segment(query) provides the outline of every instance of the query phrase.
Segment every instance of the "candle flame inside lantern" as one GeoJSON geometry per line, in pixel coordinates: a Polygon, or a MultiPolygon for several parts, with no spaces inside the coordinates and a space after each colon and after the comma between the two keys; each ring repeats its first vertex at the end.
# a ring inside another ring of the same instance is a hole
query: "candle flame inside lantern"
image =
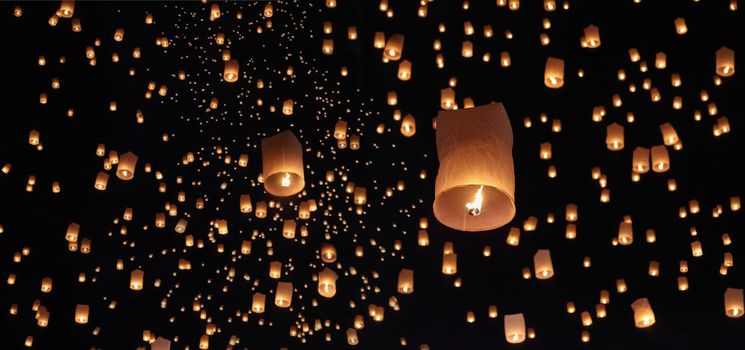
{"type": "Polygon", "coordinates": [[[477,191],[475,195],[474,199],[472,202],[468,202],[465,206],[468,210],[469,215],[473,216],[477,216],[480,215],[483,198],[482,194],[483,190],[483,184],[477,191]]]}
{"type": "Polygon", "coordinates": [[[291,179],[290,176],[292,176],[288,173],[286,173],[282,179],[281,182],[281,186],[284,187],[289,187],[291,183],[291,179]]]}

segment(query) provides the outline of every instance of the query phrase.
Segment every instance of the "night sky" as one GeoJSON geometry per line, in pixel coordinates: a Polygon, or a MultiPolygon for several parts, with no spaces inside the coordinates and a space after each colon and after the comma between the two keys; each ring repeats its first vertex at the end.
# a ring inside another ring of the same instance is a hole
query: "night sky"
{"type": "Polygon", "coordinates": [[[205,338],[211,349],[745,349],[745,318],[727,317],[724,291],[745,288],[742,268],[745,220],[739,204],[745,193],[741,164],[745,145],[740,137],[744,86],[741,77],[745,22],[738,0],[415,1],[403,0],[225,1],[222,2],[76,2],[71,13],[62,11],[70,2],[1,2],[0,11],[3,69],[0,125],[0,349],[149,349],[158,336],[171,341],[170,349],[198,349],[205,338]],[[507,225],[484,232],[464,232],[442,225],[433,214],[438,158],[435,127],[444,88],[453,88],[458,109],[502,102],[512,127],[516,215],[507,225]],[[261,140],[289,129],[301,142],[305,187],[298,193],[280,198],[265,190],[261,140]],[[637,147],[661,146],[669,153],[669,171],[635,174],[632,154],[637,147]],[[404,36],[401,60],[385,62],[383,50],[374,46],[376,33],[404,36]],[[504,316],[522,313],[529,338],[512,345],[505,339],[504,316]],[[564,85],[556,90],[543,83],[547,58],[564,60],[564,85]],[[656,322],[648,328],[636,328],[631,303],[647,297],[656,322]],[[542,248],[550,251],[554,276],[537,280],[532,258],[542,248]],[[319,296],[317,276],[325,267],[337,273],[335,296],[319,296]],[[717,74],[717,51],[724,46],[737,53],[732,76],[717,74]],[[132,180],[119,179],[116,164],[128,151],[138,156],[132,180]],[[274,305],[278,282],[292,282],[293,294],[289,309],[274,305]],[[623,125],[623,150],[612,151],[606,143],[608,125],[623,125]],[[443,248],[450,242],[457,256],[457,274],[442,274],[443,248]],[[396,290],[400,270],[414,270],[414,293],[404,295],[396,290]],[[587,26],[599,28],[600,45],[594,49],[580,45],[587,26]],[[631,221],[633,244],[618,244],[619,224],[631,221]],[[237,82],[223,79],[227,59],[239,62],[237,82]],[[669,122],[680,140],[666,146],[660,126],[669,122]],[[130,289],[131,272],[144,271],[143,289],[130,289]],[[252,311],[254,293],[266,294],[265,312],[252,311]],[[339,119],[348,123],[341,147],[333,132],[339,119]],[[324,261],[321,247],[330,244],[336,248],[336,261],[324,261]],[[87,323],[76,323],[76,305],[88,305],[87,323]],[[410,80],[397,77],[402,60],[411,62],[410,80]],[[297,221],[295,237],[282,235],[285,220],[297,221]],[[104,191],[93,186],[100,171],[110,176],[104,191]],[[354,188],[366,188],[366,203],[355,203],[354,188]],[[312,201],[318,206],[306,220],[298,213],[312,201]],[[278,279],[268,276],[272,261],[283,265],[278,279]],[[506,242],[509,231],[521,231],[518,245],[506,242]],[[241,195],[250,195],[252,210],[241,210],[241,195]],[[70,224],[79,224],[77,240],[66,237],[70,224]],[[473,57],[461,55],[465,40],[473,44],[473,57]],[[551,143],[550,160],[540,157],[543,143],[551,143]],[[351,345],[347,333],[354,327],[360,344],[351,345]],[[385,310],[382,320],[372,317],[370,306],[385,310]],[[256,217],[261,202],[268,206],[266,218],[256,217]],[[404,130],[412,117],[416,133],[406,136],[404,130]],[[570,205],[577,206],[577,218],[566,216],[570,205]],[[650,264],[660,264],[657,276],[650,275],[650,264]],[[583,324],[581,313],[588,313],[593,324],[583,324]],[[322,49],[332,39],[333,52],[322,49]],[[282,111],[290,99],[292,112],[282,111]],[[681,277],[689,287],[680,291],[681,277]],[[51,278],[51,291],[42,287],[51,278]]]}

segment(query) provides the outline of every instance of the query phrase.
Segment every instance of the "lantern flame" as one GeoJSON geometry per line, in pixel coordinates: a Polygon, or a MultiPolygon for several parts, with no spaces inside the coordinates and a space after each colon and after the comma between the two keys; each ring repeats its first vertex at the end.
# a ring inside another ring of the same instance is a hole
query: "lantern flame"
{"type": "Polygon", "coordinates": [[[281,182],[281,186],[284,187],[289,187],[291,183],[291,179],[290,176],[292,176],[288,173],[286,173],[282,179],[281,182]]]}
{"type": "Polygon", "coordinates": [[[482,194],[483,190],[483,184],[477,191],[475,195],[474,199],[472,202],[468,202],[465,206],[468,210],[469,215],[473,216],[477,216],[480,215],[483,198],[482,194]]]}

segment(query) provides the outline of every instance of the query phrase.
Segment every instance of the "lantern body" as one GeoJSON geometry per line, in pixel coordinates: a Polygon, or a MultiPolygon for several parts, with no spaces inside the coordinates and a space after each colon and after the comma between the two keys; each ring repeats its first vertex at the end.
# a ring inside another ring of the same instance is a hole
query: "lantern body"
{"type": "Polygon", "coordinates": [[[336,293],[336,280],[338,279],[338,275],[333,271],[325,267],[318,275],[318,293],[322,296],[328,298],[333,297],[336,293]]]}
{"type": "Polygon", "coordinates": [[[334,130],[334,137],[335,139],[340,140],[346,139],[347,135],[347,122],[343,120],[338,120],[335,125],[334,130]]]}
{"type": "Polygon", "coordinates": [[[633,164],[633,171],[636,173],[641,174],[645,173],[649,171],[649,165],[650,153],[649,149],[642,147],[638,147],[634,149],[632,158],[633,164]]]}
{"type": "Polygon", "coordinates": [[[264,186],[267,192],[273,195],[282,197],[292,195],[301,191],[304,187],[305,182],[304,177],[302,153],[302,145],[296,137],[291,131],[287,130],[274,136],[262,139],[262,157],[264,181],[264,186]]]}
{"type": "Polygon", "coordinates": [[[79,324],[86,324],[88,323],[89,313],[89,307],[88,305],[78,304],[77,306],[76,304],[75,317],[75,322],[79,324]]]}
{"type": "Polygon", "coordinates": [[[458,230],[471,232],[490,230],[500,227],[512,220],[516,211],[514,200],[514,172],[512,154],[512,131],[507,114],[501,102],[469,109],[442,111],[437,115],[438,127],[436,133],[438,156],[440,164],[435,186],[434,215],[444,225],[458,230]]]}
{"type": "Polygon", "coordinates": [[[265,305],[266,295],[261,293],[254,293],[252,297],[252,309],[251,307],[252,312],[257,313],[263,313],[265,309],[265,305]]]}
{"type": "Polygon", "coordinates": [[[226,82],[232,83],[238,81],[239,71],[239,64],[238,60],[230,60],[225,62],[224,69],[223,77],[226,82]]]}
{"type": "Polygon", "coordinates": [[[616,123],[613,123],[607,126],[606,140],[606,144],[608,149],[614,151],[618,151],[623,149],[624,145],[624,127],[616,123]]]}
{"type": "Polygon", "coordinates": [[[544,82],[547,87],[556,89],[562,87],[564,84],[564,61],[561,59],[549,57],[546,62],[544,74],[544,82]]]}
{"type": "Polygon", "coordinates": [[[551,259],[549,250],[538,250],[534,256],[534,264],[535,274],[537,279],[549,279],[553,276],[554,272],[551,259]]]}
{"type": "Polygon", "coordinates": [[[735,51],[724,46],[716,51],[716,73],[723,77],[728,77],[732,76],[735,72],[735,51]]]}
{"type": "Polygon", "coordinates": [[[664,145],[659,145],[657,146],[653,146],[651,149],[652,168],[654,172],[665,172],[669,169],[670,165],[669,157],[667,149],[664,145]]]}
{"type": "Polygon", "coordinates": [[[127,181],[132,179],[134,175],[136,165],[138,157],[134,154],[130,152],[127,152],[119,156],[119,160],[117,168],[116,174],[119,179],[127,181]]]}
{"type": "Polygon", "coordinates": [[[404,294],[409,294],[413,293],[414,289],[414,271],[410,269],[403,269],[399,272],[398,279],[398,285],[397,289],[399,293],[404,294]]]}
{"type": "Polygon", "coordinates": [[[590,48],[595,48],[599,47],[601,43],[599,31],[598,26],[590,25],[584,29],[583,47],[590,48]]]}
{"type": "Polygon", "coordinates": [[[293,291],[292,282],[283,282],[279,281],[277,285],[275,297],[275,305],[282,308],[288,308],[291,304],[293,291]]]}
{"type": "Polygon", "coordinates": [[[394,61],[400,60],[402,52],[404,41],[404,36],[400,34],[394,34],[386,41],[384,49],[384,58],[394,61]]]}
{"type": "Polygon", "coordinates": [[[737,318],[742,317],[745,310],[745,304],[743,292],[743,289],[729,288],[725,292],[724,296],[725,310],[726,315],[731,318],[737,318]]]}
{"type": "Polygon", "coordinates": [[[514,344],[524,342],[526,333],[524,316],[521,312],[517,314],[511,314],[505,315],[504,319],[504,323],[505,337],[508,343],[514,344]]]}
{"type": "Polygon", "coordinates": [[[144,282],[144,271],[138,269],[131,271],[130,285],[130,289],[137,291],[142,290],[144,282]]]}
{"type": "Polygon", "coordinates": [[[644,328],[652,326],[655,322],[655,317],[653,311],[649,302],[647,298],[640,298],[635,301],[631,304],[634,314],[635,326],[638,328],[644,328]]]}

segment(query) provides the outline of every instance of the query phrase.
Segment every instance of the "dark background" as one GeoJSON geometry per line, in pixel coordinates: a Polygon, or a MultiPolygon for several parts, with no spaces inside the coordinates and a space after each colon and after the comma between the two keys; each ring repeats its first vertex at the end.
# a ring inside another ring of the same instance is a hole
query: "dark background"
{"type": "Polygon", "coordinates": [[[468,11],[458,1],[429,2],[427,19],[416,17],[417,1],[390,1],[395,17],[387,19],[376,2],[343,0],[332,10],[317,2],[275,2],[271,29],[262,15],[264,2],[221,3],[222,18],[209,22],[209,5],[194,3],[76,3],[75,16],[81,19],[83,32],[72,33],[69,18],[52,27],[46,23],[59,3],[22,3],[23,17],[13,17],[14,2],[0,5],[4,73],[0,127],[0,165],[12,163],[11,173],[0,175],[1,201],[0,272],[18,276],[15,285],[0,285],[2,348],[20,349],[27,335],[34,335],[34,349],[132,349],[142,345],[142,330],[178,340],[171,348],[197,348],[206,323],[190,307],[199,298],[220,332],[210,338],[210,348],[223,349],[232,334],[241,339],[238,349],[348,348],[344,333],[358,313],[366,317],[358,348],[383,349],[398,347],[403,336],[411,349],[426,343],[433,349],[554,348],[629,349],[633,348],[712,349],[745,347],[743,320],[724,316],[723,290],[745,286],[740,266],[742,212],[729,211],[729,197],[745,195],[739,166],[744,148],[738,134],[743,86],[740,72],[714,87],[714,51],[725,45],[741,53],[744,21],[741,11],[729,11],[727,1],[643,1],[574,1],[568,11],[545,12],[540,1],[522,1],[519,11],[510,11],[492,1],[473,1],[468,11]],[[470,96],[477,105],[503,101],[513,124],[517,215],[510,225],[490,232],[462,233],[439,225],[431,209],[437,164],[432,120],[439,108],[439,91],[456,75],[458,103],[470,96]],[[238,211],[238,196],[249,192],[254,201],[272,199],[256,180],[261,168],[260,138],[291,128],[304,144],[306,195],[279,200],[284,208],[262,220],[238,211]],[[637,183],[631,182],[631,153],[635,147],[661,144],[659,124],[671,122],[685,146],[681,152],[670,149],[671,169],[664,174],[648,173],[637,183]],[[92,189],[103,162],[94,152],[100,142],[122,154],[129,150],[140,156],[134,181],[120,181],[111,170],[107,191],[92,189]],[[413,62],[413,78],[406,83],[396,79],[397,62],[384,64],[372,43],[375,31],[405,34],[403,57],[413,62]],[[319,298],[311,276],[324,267],[317,254],[326,232],[339,252],[337,295],[332,299],[319,298]],[[308,222],[310,235],[305,240],[281,238],[281,219],[293,218],[299,201],[315,197],[322,205],[308,222]],[[275,281],[266,277],[271,260],[285,261],[283,281],[292,281],[296,289],[291,310],[273,307],[275,281]],[[511,346],[504,341],[503,315],[521,312],[538,337],[511,346]],[[521,268],[531,266],[536,249],[550,249],[556,274],[550,281],[522,280],[521,268]],[[213,43],[216,32],[224,32],[233,56],[241,62],[241,77],[235,85],[222,82],[221,47],[213,43]],[[404,139],[384,97],[397,90],[400,110],[417,118],[417,135],[404,139]],[[543,69],[547,56],[565,59],[565,87],[553,91],[543,86],[543,69]],[[349,122],[350,133],[361,134],[362,150],[337,150],[332,127],[338,118],[349,122]],[[649,298],[658,323],[647,329],[634,329],[631,303],[642,296],[649,298]],[[92,253],[69,252],[63,235],[69,222],[81,223],[81,238],[92,239],[92,253]],[[440,272],[442,245],[454,241],[462,287],[440,272]],[[624,214],[634,218],[634,245],[614,248],[610,243],[624,214]],[[518,247],[505,245],[506,232],[530,216],[539,217],[538,231],[523,234],[518,247]],[[625,149],[613,153],[605,147],[605,126],[615,121],[625,126],[625,149]],[[329,319],[333,326],[305,336],[306,344],[288,335],[290,325],[329,319]],[[369,192],[364,215],[357,215],[340,173],[369,192]],[[565,240],[564,207],[570,202],[579,205],[578,239],[565,240]],[[248,312],[253,292],[267,293],[267,311],[242,323],[235,310],[248,312]],[[173,227],[181,216],[189,220],[188,234],[205,241],[204,249],[187,248],[173,227]],[[415,269],[415,294],[396,294],[396,276],[401,268],[415,269]],[[578,43],[584,27],[598,25],[603,45],[596,49],[582,49],[578,43]],[[474,24],[474,57],[466,60],[459,55],[465,20],[474,24]],[[607,175],[612,202],[599,203],[600,187],[589,175],[596,165],[607,175]],[[178,205],[178,216],[168,218],[166,229],[155,229],[154,218],[166,202],[178,205]],[[31,305],[37,298],[52,313],[48,328],[37,327],[31,305]],[[416,246],[419,217],[429,217],[430,247],[416,246]],[[677,291],[678,261],[689,261],[689,291],[677,291]],[[130,270],[143,268],[146,286],[140,293],[128,289],[130,270]],[[602,289],[612,292],[605,320],[593,317],[602,289]],[[80,326],[72,320],[76,304],[91,305],[89,324],[80,326]],[[728,115],[733,132],[713,137],[712,126],[720,115],[728,115]],[[149,81],[168,85],[167,97],[143,98],[149,81]],[[379,324],[367,317],[367,304],[386,305],[385,321],[379,324]],[[678,208],[697,198],[702,212],[680,220],[678,208]],[[146,161],[163,173],[167,191],[160,194],[154,175],[143,172],[146,161]],[[649,77],[664,97],[654,104],[640,83],[649,77]],[[636,47],[650,68],[645,74],[627,56],[629,47],[636,47]],[[210,220],[228,219],[230,235],[211,235],[210,220]],[[294,116],[269,111],[288,97],[295,100],[294,116]],[[710,118],[698,94],[706,89],[720,114],[710,118]],[[551,19],[550,46],[539,45],[542,18],[551,19]],[[445,69],[436,69],[433,39],[442,39],[445,69]],[[725,277],[719,274],[724,252],[733,252],[735,265],[725,277]],[[243,239],[254,239],[252,255],[233,259],[243,239]],[[95,68],[85,59],[85,48],[100,38],[95,68]],[[546,162],[537,156],[541,142],[552,142],[553,158],[546,162]],[[29,130],[40,130],[43,152],[27,144],[29,130]],[[591,121],[592,107],[605,104],[608,113],[600,124],[591,121]],[[334,55],[321,55],[321,38],[334,38],[334,55]],[[690,32],[676,35],[673,20],[684,16],[690,32]],[[52,294],[38,291],[43,276],[55,279],[52,294]],[[660,278],[646,275],[649,260],[661,262],[660,278]],[[667,53],[667,69],[654,69],[654,54],[667,53]],[[691,257],[690,241],[702,241],[704,257],[691,257]],[[134,221],[114,223],[127,206],[134,209],[134,221]],[[385,189],[400,180],[407,186],[385,200],[385,189]],[[512,67],[499,67],[499,52],[510,51],[512,67]],[[582,328],[578,314],[592,312],[594,325],[582,328]],[[630,291],[616,294],[615,279],[625,278],[630,291]],[[247,169],[235,165],[240,152],[251,156],[247,169]],[[645,229],[656,229],[657,243],[645,244],[645,229]],[[358,40],[346,40],[346,27],[357,25],[358,40]],[[28,246],[32,253],[15,264],[12,256],[28,246]],[[192,271],[178,271],[179,258],[190,259],[192,271]],[[683,96],[684,109],[672,110],[672,96],[683,96]],[[672,88],[670,73],[680,73],[684,85],[672,88]],[[29,174],[37,177],[33,193],[24,191],[29,174]],[[487,305],[498,305],[499,318],[487,318],[487,305]],[[623,98],[622,108],[611,107],[611,97],[618,92],[623,98]],[[169,37],[169,48],[155,47],[155,37],[169,37]],[[486,40],[481,27],[491,23],[495,37],[486,40]],[[126,30],[123,42],[112,41],[115,28],[126,30]],[[181,158],[192,151],[198,161],[183,166],[181,158]],[[218,110],[206,110],[212,96],[221,99],[218,110]],[[679,191],[667,192],[667,179],[676,178],[679,191]],[[323,35],[322,21],[333,22],[333,34],[323,35]],[[562,132],[551,133],[552,119],[561,119],[562,132]],[[328,169],[337,171],[336,182],[323,182],[328,169]],[[591,343],[580,344],[581,330],[590,330],[591,343]],[[390,296],[398,298],[400,312],[387,307],[390,296]],[[548,164],[557,166],[558,178],[547,178],[548,164]],[[719,219],[710,216],[717,203],[725,207],[719,219]],[[62,193],[51,194],[53,180],[61,181],[62,193]],[[574,301],[578,312],[566,314],[566,301],[574,301]],[[134,122],[137,108],[144,112],[145,124],[134,122]],[[732,246],[722,246],[721,233],[732,236],[732,246]],[[476,312],[476,323],[464,322],[468,310],[476,312]],[[590,270],[581,267],[584,255],[593,258],[590,270]],[[205,208],[197,211],[193,200],[205,197],[205,208]],[[366,250],[363,258],[353,256],[357,243],[366,250]],[[154,14],[154,25],[144,25],[145,12],[154,14]],[[132,48],[142,48],[142,59],[132,59],[132,48]],[[626,82],[616,80],[618,68],[626,70],[626,82]],[[49,104],[38,104],[40,92],[48,93],[49,104]],[[60,90],[50,89],[54,76],[62,81],[60,90]],[[227,268],[236,268],[235,280],[226,280],[227,268]],[[380,136],[374,130],[382,122],[389,130],[380,136]],[[6,312],[14,302],[19,306],[18,316],[6,312]],[[267,257],[267,239],[274,245],[274,256],[267,257]],[[350,69],[347,78],[338,75],[342,64],[350,69]],[[694,110],[702,110],[703,121],[693,121],[694,110]],[[38,55],[46,55],[47,66],[38,67],[38,55]],[[111,100],[118,101],[118,112],[107,110],[111,100]],[[76,282],[80,271],[88,274],[86,283],[76,282]],[[626,123],[626,112],[634,112],[636,122],[626,123]],[[491,257],[481,256],[484,245],[491,246],[491,257]],[[124,259],[124,270],[115,270],[116,259],[124,259]],[[491,52],[491,63],[481,61],[483,52],[491,52]],[[176,78],[180,69],[188,73],[185,82],[176,78]],[[547,213],[556,215],[556,223],[546,224],[547,213]],[[186,192],[187,201],[177,202],[178,191],[186,192]],[[111,62],[111,52],[119,52],[120,63],[111,62]],[[294,77],[284,75],[287,65],[293,65],[294,77]],[[525,117],[532,118],[532,129],[522,126],[525,117]],[[440,21],[447,25],[446,33],[436,32],[440,21]],[[402,250],[393,250],[394,240],[402,240],[402,250]],[[263,79],[267,87],[257,90],[256,79],[263,79]],[[539,122],[540,113],[548,114],[549,123],[539,122]],[[419,180],[419,169],[427,170],[427,179],[419,180]],[[225,153],[233,156],[232,164],[223,163],[225,153]],[[74,118],[64,116],[68,108],[75,108],[74,118]],[[696,227],[700,235],[691,238],[689,228],[696,227]],[[637,85],[637,93],[628,92],[629,82],[637,85]],[[504,38],[506,28],[514,34],[512,41],[504,38]]]}

